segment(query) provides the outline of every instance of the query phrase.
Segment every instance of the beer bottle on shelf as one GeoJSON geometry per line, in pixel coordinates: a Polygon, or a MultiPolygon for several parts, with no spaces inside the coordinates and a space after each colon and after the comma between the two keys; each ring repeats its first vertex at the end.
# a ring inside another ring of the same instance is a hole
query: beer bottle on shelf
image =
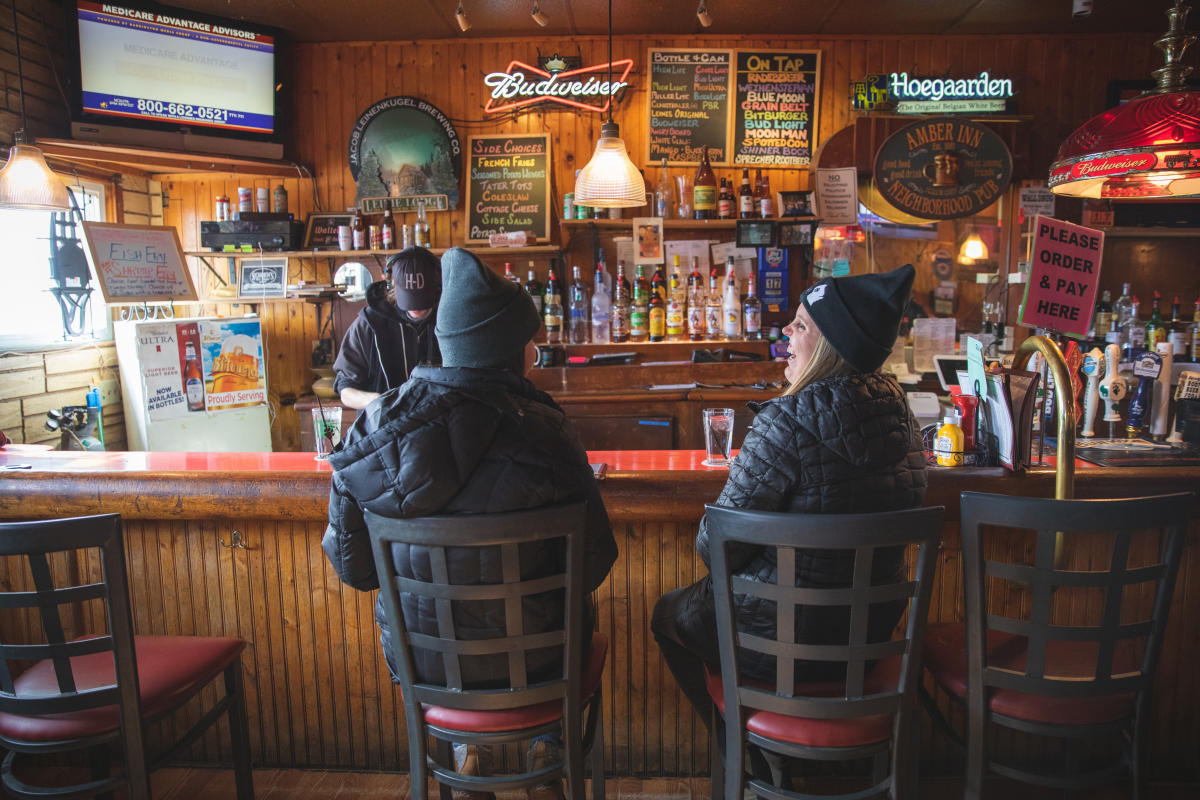
{"type": "Polygon", "coordinates": [[[720,180],[717,209],[717,217],[720,219],[731,219],[733,215],[732,210],[732,199],[727,182],[724,175],[720,180]]]}
{"type": "Polygon", "coordinates": [[[395,221],[390,206],[385,208],[381,224],[382,246],[385,250],[396,249],[396,230],[395,221]]]}
{"type": "Polygon", "coordinates": [[[356,208],[354,214],[352,225],[352,245],[354,250],[366,250],[368,246],[367,231],[363,217],[360,210],[356,208]]]}
{"type": "Polygon", "coordinates": [[[678,266],[678,264],[670,277],[670,284],[666,309],[666,331],[668,339],[672,341],[678,341],[684,339],[686,319],[678,266]]]}
{"type": "Polygon", "coordinates": [[[184,380],[188,407],[188,411],[201,411],[205,410],[204,385],[202,374],[193,341],[187,341],[185,348],[185,359],[184,380]]]}
{"type": "Polygon", "coordinates": [[[504,278],[509,281],[518,285],[522,284],[519,277],[514,274],[511,262],[504,262],[504,278]]]}
{"type": "Polygon", "coordinates": [[[1180,315],[1180,298],[1176,295],[1173,300],[1171,321],[1168,330],[1168,341],[1172,344],[1173,360],[1182,361],[1186,360],[1190,350],[1190,343],[1191,335],[1190,326],[1180,315]]]}
{"type": "Polygon", "coordinates": [[[563,311],[561,301],[561,296],[556,292],[557,286],[553,270],[551,270],[548,276],[543,316],[546,330],[546,339],[548,343],[556,344],[562,342],[563,311]]]}
{"type": "Polygon", "coordinates": [[[762,177],[761,192],[759,199],[760,216],[765,219],[774,217],[773,201],[768,174],[762,177]]]}
{"type": "Polygon", "coordinates": [[[723,333],[726,340],[736,340],[741,338],[741,320],[742,312],[739,293],[737,288],[734,259],[731,255],[727,260],[725,281],[722,306],[723,333]]]}
{"type": "Polygon", "coordinates": [[[531,259],[528,263],[527,279],[524,286],[525,291],[529,294],[539,315],[543,313],[543,306],[542,285],[537,281],[534,267],[534,263],[531,259]]]}
{"type": "Polygon", "coordinates": [[[762,339],[761,326],[761,304],[756,295],[756,277],[753,268],[748,277],[746,297],[743,302],[743,319],[744,337],[748,340],[758,340],[762,339]]]}
{"type": "Polygon", "coordinates": [[[763,183],[762,168],[756,169],[753,187],[754,207],[752,217],[761,218],[761,202],[763,195],[763,183]]]}
{"type": "Polygon", "coordinates": [[[707,329],[705,319],[705,297],[703,287],[703,279],[698,270],[698,257],[692,256],[692,270],[687,282],[687,316],[688,332],[690,340],[697,341],[704,339],[707,329]]]}
{"type": "Polygon", "coordinates": [[[584,344],[588,343],[589,327],[588,309],[589,303],[587,288],[582,280],[579,266],[573,266],[572,282],[569,291],[569,339],[572,344],[584,344]]]}
{"type": "Polygon", "coordinates": [[[414,244],[420,247],[429,248],[431,245],[430,232],[430,226],[427,220],[425,205],[423,202],[418,204],[418,217],[416,223],[414,223],[414,244]]]}
{"type": "Polygon", "coordinates": [[[717,187],[715,176],[709,162],[708,151],[708,145],[702,147],[702,158],[693,183],[693,210],[694,218],[700,220],[712,219],[716,217],[717,209],[716,191],[717,187]]]}
{"type": "Polygon", "coordinates": [[[644,269],[642,265],[637,265],[635,279],[633,285],[632,301],[630,317],[630,329],[632,341],[637,342],[645,341],[649,332],[649,313],[650,291],[644,277],[644,269]]]}
{"type": "Polygon", "coordinates": [[[744,168],[742,172],[741,187],[739,191],[739,218],[744,219],[756,217],[755,198],[751,186],[748,168],[744,168]]]}
{"type": "Polygon", "coordinates": [[[705,300],[705,314],[706,332],[709,339],[721,339],[723,327],[722,318],[722,300],[719,288],[719,278],[717,268],[714,264],[710,272],[708,293],[705,300]]]}
{"type": "Polygon", "coordinates": [[[624,262],[618,262],[617,275],[614,282],[611,327],[611,342],[616,343],[623,343],[628,341],[630,337],[630,288],[625,276],[625,267],[624,262]]]}
{"type": "Polygon", "coordinates": [[[1167,341],[1167,330],[1159,308],[1161,296],[1155,289],[1152,310],[1145,327],[1145,348],[1150,352],[1154,352],[1157,343],[1167,341]]]}
{"type": "Polygon", "coordinates": [[[666,307],[661,295],[651,291],[648,309],[648,330],[650,342],[659,342],[664,341],[665,337],[666,307]]]}

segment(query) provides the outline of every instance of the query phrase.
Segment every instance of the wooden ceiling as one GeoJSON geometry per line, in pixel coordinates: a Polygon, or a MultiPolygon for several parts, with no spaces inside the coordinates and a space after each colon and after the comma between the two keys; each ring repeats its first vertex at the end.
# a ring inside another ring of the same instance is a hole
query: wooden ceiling
{"type": "MultiPolygon", "coordinates": [[[[1094,13],[1081,19],[1072,17],[1072,0],[707,0],[713,26],[703,29],[696,16],[698,0],[612,0],[615,34],[714,35],[883,35],[1074,34],[1166,31],[1169,0],[1094,0],[1094,13]]],[[[355,0],[351,3],[319,0],[167,0],[170,5],[282,28],[295,40],[309,42],[340,41],[396,41],[420,39],[600,35],[607,32],[607,0],[539,0],[549,25],[540,28],[529,16],[535,0],[461,0],[472,27],[462,34],[454,18],[458,0],[355,0]]],[[[1195,30],[1200,20],[1193,19],[1190,27],[1195,30]]]]}

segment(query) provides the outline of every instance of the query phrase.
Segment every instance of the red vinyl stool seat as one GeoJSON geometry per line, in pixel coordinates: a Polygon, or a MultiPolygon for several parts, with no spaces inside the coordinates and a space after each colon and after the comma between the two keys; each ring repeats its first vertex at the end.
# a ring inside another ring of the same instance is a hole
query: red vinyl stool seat
{"type": "MultiPolygon", "coordinates": [[[[247,644],[240,639],[179,636],[134,636],[142,716],[149,719],[171,710],[184,702],[236,660],[247,644]]],[[[63,714],[28,716],[0,713],[0,736],[16,741],[31,742],[53,742],[94,736],[115,730],[120,726],[119,706],[113,705],[63,714]]],[[[77,689],[83,691],[113,685],[116,681],[112,651],[70,658],[77,689]]],[[[56,695],[59,691],[52,660],[41,660],[14,680],[16,695],[31,697],[56,695]]]]}
{"type": "MultiPolygon", "coordinates": [[[[563,708],[562,702],[549,701],[519,708],[490,711],[478,711],[455,709],[422,704],[426,723],[447,729],[474,732],[498,732],[532,728],[561,719],[563,708]]],[[[608,647],[608,638],[601,633],[593,632],[588,658],[583,670],[581,683],[583,703],[593,695],[600,684],[608,647]]]]}
{"type": "MultiPolygon", "coordinates": [[[[1070,697],[1038,695],[992,686],[988,695],[990,711],[1012,718],[1053,724],[1092,725],[1116,721],[1130,716],[1133,710],[1134,694],[1126,693],[1103,696],[1070,697]]],[[[925,666],[943,690],[965,701],[968,692],[966,630],[963,623],[944,623],[929,626],[924,642],[925,666]]],[[[1095,675],[1098,648],[1095,642],[1052,640],[1047,643],[1045,675],[1089,679],[1095,675]]],[[[986,663],[991,667],[1021,672],[1025,671],[1027,639],[990,628],[986,633],[986,663]]],[[[1114,657],[1114,672],[1133,672],[1140,668],[1140,657],[1126,648],[1117,648],[1114,657]]]]}
{"type": "MultiPolygon", "coordinates": [[[[746,709],[745,726],[748,731],[768,738],[813,747],[853,747],[886,741],[893,733],[893,715],[885,714],[843,719],[826,719],[795,717],[767,711],[746,709]]],[[[895,657],[880,661],[865,678],[864,692],[868,694],[880,691],[897,684],[902,659],[895,657]]],[[[834,697],[844,694],[844,684],[837,682],[796,684],[794,692],[795,696],[834,697]]],[[[718,667],[705,663],[706,689],[722,715],[725,708],[721,674],[718,667]]],[[[773,692],[774,686],[766,683],[744,680],[742,684],[773,692]]]]}

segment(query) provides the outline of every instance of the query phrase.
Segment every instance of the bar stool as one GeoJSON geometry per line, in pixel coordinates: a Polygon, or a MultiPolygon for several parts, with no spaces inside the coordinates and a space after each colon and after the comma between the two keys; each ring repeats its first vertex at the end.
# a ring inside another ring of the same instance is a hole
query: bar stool
{"type": "Polygon", "coordinates": [[[150,798],[149,773],[180,753],[223,715],[228,713],[238,800],[254,798],[240,657],[246,643],[234,638],[133,636],[120,515],[106,515],[34,522],[0,523],[0,556],[27,557],[35,591],[0,592],[0,607],[6,615],[6,628],[40,624],[45,644],[0,643],[0,745],[7,749],[0,778],[6,791],[18,798],[76,797],[107,793],[124,784],[132,800],[150,798]],[[56,753],[88,750],[93,780],[72,786],[43,787],[28,785],[13,774],[16,754],[56,753]],[[224,693],[181,738],[155,759],[148,761],[143,726],[177,710],[223,673],[224,693]],[[98,549],[102,583],[55,585],[49,555],[98,549]],[[62,605],[75,606],[94,600],[102,600],[109,633],[66,640],[62,605]],[[123,746],[124,774],[109,778],[108,744],[119,741],[123,746]],[[18,675],[13,662],[36,662],[18,675]]]}
{"type": "Polygon", "coordinates": [[[569,798],[584,800],[583,757],[590,752],[593,800],[604,800],[604,784],[601,680],[608,643],[602,634],[581,630],[584,617],[583,562],[586,503],[496,514],[433,516],[397,520],[365,511],[391,639],[391,661],[398,671],[405,710],[413,800],[425,800],[427,774],[439,781],[443,800],[450,800],[451,788],[475,792],[507,791],[566,777],[569,798]],[[454,771],[451,743],[487,745],[515,742],[558,731],[561,726],[564,758],[530,772],[493,776],[469,776],[454,771]],[[460,550],[489,551],[500,566],[499,583],[451,584],[447,564],[460,550]],[[455,609],[466,602],[479,614],[497,612],[505,627],[494,639],[461,639],[455,632],[455,609]],[[530,603],[543,607],[556,601],[550,595],[564,596],[562,623],[542,631],[524,632],[524,610],[530,603]],[[425,548],[428,555],[429,579],[397,575],[396,557],[401,548],[425,548]],[[521,555],[541,547],[559,556],[561,568],[549,574],[521,575],[521,555]],[[490,659],[501,666],[489,688],[464,686],[463,675],[469,659],[490,659]],[[531,652],[562,649],[561,667],[548,677],[529,674],[531,652]],[[408,629],[401,608],[402,602],[434,614],[435,633],[408,629]],[[439,656],[445,679],[418,674],[414,650],[439,656]],[[437,741],[437,759],[428,753],[427,739],[431,734],[437,741]],[[585,662],[584,636],[591,640],[585,662]]]}
{"type": "Polygon", "coordinates": [[[1153,681],[1194,495],[1189,493],[1119,500],[1057,500],[964,492],[960,498],[966,622],[932,625],[926,636],[926,665],[938,687],[967,709],[965,739],[952,729],[928,694],[922,696],[937,725],[968,750],[965,798],[981,798],[985,771],[1039,785],[1071,790],[1111,781],[1130,770],[1135,800],[1140,797],[1153,681]],[[995,758],[990,751],[989,724],[1063,741],[1069,774],[1049,773],[995,758]],[[1055,567],[1056,540],[1062,535],[1093,545],[1104,536],[1113,540],[1106,571],[1067,570],[1055,567]],[[1129,740],[1120,760],[1085,772],[1079,771],[1079,744],[1084,738],[1127,733],[1129,740]],[[1062,605],[1071,594],[1098,590],[1105,595],[1096,615],[1062,624],[1052,618],[1052,605],[1062,605]],[[1033,561],[1013,557],[994,536],[984,537],[983,526],[1037,531],[1033,561]],[[1030,617],[1022,618],[999,606],[999,584],[1029,591],[1030,617]],[[1153,608],[1136,605],[1127,595],[1139,585],[1154,592],[1153,608]],[[1151,562],[1130,567],[1131,552],[1138,562],[1150,555],[1151,562]]]}
{"type": "MultiPolygon", "coordinates": [[[[716,707],[713,729],[712,798],[742,799],[744,749],[747,743],[780,756],[816,760],[874,759],[874,768],[869,789],[828,797],[863,798],[886,794],[915,798],[918,732],[917,682],[921,673],[921,647],[944,509],[939,507],[866,514],[796,514],[729,509],[710,505],[706,506],[721,665],[719,672],[706,664],[708,690],[716,707]],[[832,557],[848,550],[854,555],[850,585],[825,588],[796,585],[797,559],[805,555],[832,557]],[[844,641],[796,642],[796,608],[803,605],[828,607],[831,616],[846,610],[849,624],[844,641]],[[776,584],[730,575],[726,547],[734,543],[772,549],[778,566],[776,584]],[[775,605],[776,639],[736,631],[732,594],[754,596],[775,605]],[[873,583],[872,569],[877,551],[911,545],[918,548],[914,578],[884,583],[873,583]],[[867,633],[872,606],[903,600],[908,612],[904,638],[876,640],[867,633]],[[759,652],[775,659],[775,683],[748,680],[738,673],[739,655],[759,652]],[[844,662],[845,681],[796,683],[796,669],[804,662],[844,662]]],[[[761,798],[792,800],[814,797],[751,778],[750,789],[761,798]]]]}

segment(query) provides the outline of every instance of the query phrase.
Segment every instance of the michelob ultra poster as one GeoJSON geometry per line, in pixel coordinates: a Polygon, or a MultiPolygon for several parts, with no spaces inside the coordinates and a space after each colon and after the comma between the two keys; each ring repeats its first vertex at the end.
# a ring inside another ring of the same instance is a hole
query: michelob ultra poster
{"type": "Polygon", "coordinates": [[[266,380],[261,328],[259,320],[231,320],[215,319],[199,321],[199,334],[202,359],[206,410],[211,412],[266,404],[266,380]]]}

